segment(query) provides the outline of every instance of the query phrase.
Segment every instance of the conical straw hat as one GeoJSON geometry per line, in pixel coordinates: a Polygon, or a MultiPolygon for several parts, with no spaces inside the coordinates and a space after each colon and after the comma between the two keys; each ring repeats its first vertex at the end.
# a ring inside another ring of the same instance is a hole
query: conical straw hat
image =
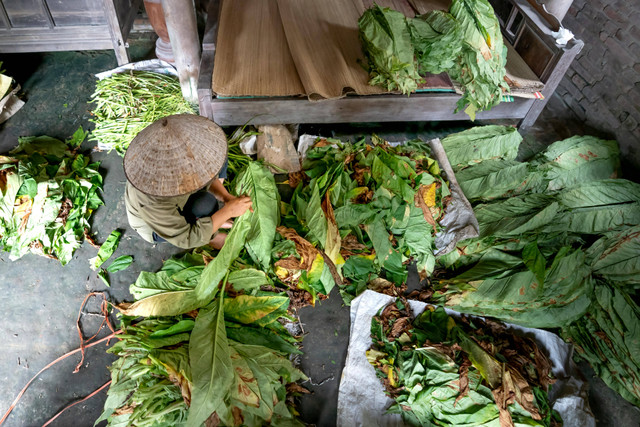
{"type": "Polygon", "coordinates": [[[127,179],[134,187],[146,194],[159,197],[172,197],[191,193],[203,187],[216,177],[223,165],[227,154],[226,136],[220,127],[210,120],[202,116],[186,114],[178,114],[160,119],[143,129],[131,142],[124,158],[124,171],[127,179]]]}

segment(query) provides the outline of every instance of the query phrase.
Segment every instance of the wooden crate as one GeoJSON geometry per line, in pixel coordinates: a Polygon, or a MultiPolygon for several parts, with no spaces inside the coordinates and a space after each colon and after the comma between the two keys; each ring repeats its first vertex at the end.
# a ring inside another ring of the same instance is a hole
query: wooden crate
{"type": "Polygon", "coordinates": [[[114,49],[119,66],[130,61],[126,42],[142,0],[0,0],[0,52],[7,53],[54,51],[114,49]]]}

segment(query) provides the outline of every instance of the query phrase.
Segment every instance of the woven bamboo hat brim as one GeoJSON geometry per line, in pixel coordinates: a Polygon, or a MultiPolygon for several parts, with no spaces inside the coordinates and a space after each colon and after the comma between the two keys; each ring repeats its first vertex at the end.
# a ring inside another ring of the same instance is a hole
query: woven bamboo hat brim
{"type": "Polygon", "coordinates": [[[127,180],[140,191],[151,196],[164,197],[173,197],[191,193],[203,187],[215,178],[225,162],[227,151],[226,137],[221,128],[212,121],[202,116],[186,114],[180,114],[165,117],[156,121],[141,131],[131,142],[124,157],[124,170],[127,180]]]}

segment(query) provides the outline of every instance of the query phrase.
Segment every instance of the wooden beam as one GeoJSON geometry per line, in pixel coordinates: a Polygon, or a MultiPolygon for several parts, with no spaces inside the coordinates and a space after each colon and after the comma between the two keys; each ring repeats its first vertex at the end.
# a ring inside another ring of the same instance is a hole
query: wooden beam
{"type": "Polygon", "coordinates": [[[182,92],[185,99],[195,104],[198,104],[198,78],[200,66],[200,49],[197,29],[195,8],[192,0],[162,0],[162,4],[164,12],[166,24],[174,55],[176,68],[177,68],[182,92]]]}
{"type": "Polygon", "coordinates": [[[128,54],[126,41],[122,33],[114,0],[103,0],[103,5],[106,17],[107,17],[107,22],[111,37],[118,65],[123,65],[130,62],[129,54],[128,54]]]}
{"type": "MultiPolygon", "coordinates": [[[[464,112],[454,113],[459,96],[455,94],[414,94],[409,97],[401,95],[350,96],[340,99],[317,101],[310,101],[305,98],[282,98],[210,99],[210,108],[202,112],[221,126],[241,125],[247,122],[255,124],[308,123],[387,122],[392,121],[429,121],[470,120],[464,112]]],[[[515,98],[514,102],[502,103],[487,111],[477,113],[477,120],[490,119],[519,119],[525,116],[533,104],[538,101],[533,99],[515,98]]]]}

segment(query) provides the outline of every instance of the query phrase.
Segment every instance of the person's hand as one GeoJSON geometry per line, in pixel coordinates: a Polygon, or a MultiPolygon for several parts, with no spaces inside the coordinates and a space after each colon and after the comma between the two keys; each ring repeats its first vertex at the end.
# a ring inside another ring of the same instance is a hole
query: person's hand
{"type": "Polygon", "coordinates": [[[238,217],[244,214],[248,209],[252,211],[252,202],[250,197],[246,196],[241,196],[233,199],[226,203],[222,209],[224,210],[226,214],[229,218],[233,218],[238,217]]]}

